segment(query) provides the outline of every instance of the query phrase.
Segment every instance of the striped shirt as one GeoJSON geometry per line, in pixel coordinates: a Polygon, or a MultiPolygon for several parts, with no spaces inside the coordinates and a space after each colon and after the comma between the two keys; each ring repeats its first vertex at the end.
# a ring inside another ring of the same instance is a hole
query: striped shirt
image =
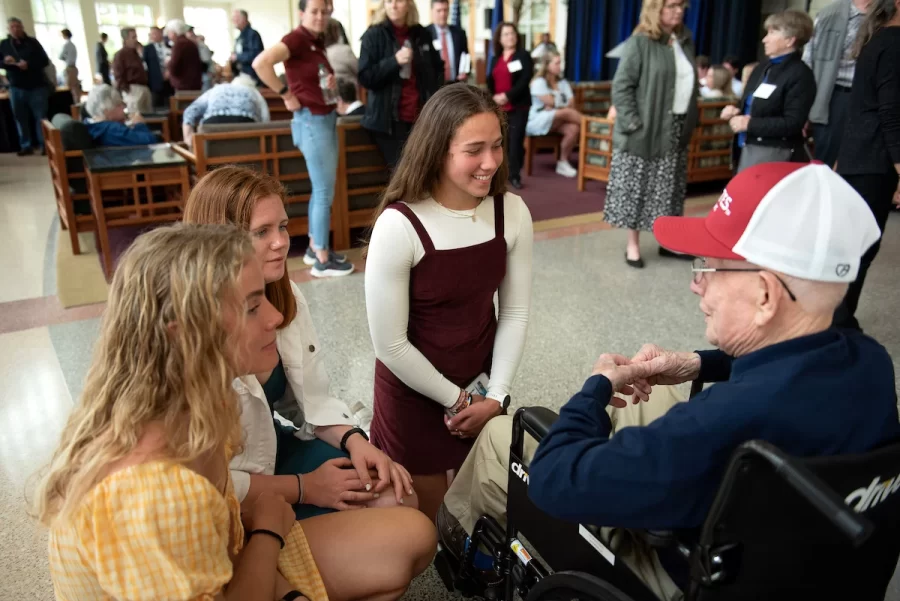
{"type": "Polygon", "coordinates": [[[858,9],[854,2],[851,1],[850,11],[851,11],[843,46],[843,53],[841,58],[836,80],[836,85],[849,88],[852,86],[855,70],[856,60],[851,56],[854,45],[861,26],[865,18],[866,13],[858,9]]]}

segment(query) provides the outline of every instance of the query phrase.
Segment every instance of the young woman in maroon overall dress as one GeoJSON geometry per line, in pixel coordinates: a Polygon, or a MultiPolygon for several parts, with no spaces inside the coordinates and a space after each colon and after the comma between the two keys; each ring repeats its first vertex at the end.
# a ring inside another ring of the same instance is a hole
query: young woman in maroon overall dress
{"type": "Polygon", "coordinates": [[[519,197],[504,193],[507,172],[504,160],[505,118],[488,94],[466,85],[443,87],[424,107],[380,206],[370,244],[366,275],[367,309],[376,357],[372,442],[395,461],[402,461],[413,477],[421,510],[434,519],[448,486],[448,472],[459,468],[485,423],[501,412],[524,345],[530,290],[532,229],[530,215],[519,197]],[[472,394],[470,406],[465,390],[481,373],[491,377],[486,396],[472,394]],[[500,323],[496,318],[493,297],[500,290],[500,323]],[[503,331],[503,348],[494,346],[499,331],[503,331]]]}

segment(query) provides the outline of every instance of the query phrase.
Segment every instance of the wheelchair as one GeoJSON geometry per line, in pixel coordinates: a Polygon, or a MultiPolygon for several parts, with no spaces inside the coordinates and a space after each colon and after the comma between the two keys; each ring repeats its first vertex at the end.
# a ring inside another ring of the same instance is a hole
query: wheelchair
{"type": "MultiPolygon", "coordinates": [[[[631,531],[651,546],[684,564],[690,583],[684,591],[686,601],[836,599],[859,601],[883,601],[900,555],[900,449],[900,442],[864,454],[800,459],[791,457],[764,441],[749,441],[734,451],[706,521],[699,530],[687,532],[631,531]]],[[[506,529],[489,515],[479,517],[464,556],[458,560],[448,550],[440,548],[434,564],[448,591],[489,601],[512,601],[517,597],[527,601],[660,601],[604,542],[597,527],[561,521],[540,511],[527,496],[528,474],[523,452],[525,433],[540,441],[559,416],[545,407],[520,408],[515,415],[510,453],[506,529]],[[475,551],[480,548],[490,553],[493,574],[489,582],[475,565],[475,551]]]]}

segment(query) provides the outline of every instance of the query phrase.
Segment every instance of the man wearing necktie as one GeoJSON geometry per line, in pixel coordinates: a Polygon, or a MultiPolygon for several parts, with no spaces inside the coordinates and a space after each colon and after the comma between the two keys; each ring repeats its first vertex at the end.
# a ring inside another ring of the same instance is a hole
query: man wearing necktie
{"type": "Polygon", "coordinates": [[[432,0],[432,25],[427,26],[435,47],[439,52],[444,63],[444,82],[466,81],[471,67],[468,52],[468,42],[466,32],[457,26],[448,24],[449,10],[450,12],[449,0],[432,0]]]}

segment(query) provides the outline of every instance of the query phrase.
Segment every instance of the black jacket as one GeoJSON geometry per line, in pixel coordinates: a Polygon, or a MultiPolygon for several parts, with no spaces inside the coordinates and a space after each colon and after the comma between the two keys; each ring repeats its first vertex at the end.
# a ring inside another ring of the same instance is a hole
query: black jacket
{"type": "Polygon", "coordinates": [[[103,43],[98,41],[95,47],[95,58],[98,71],[108,74],[110,67],[108,53],[103,43]]]}
{"type": "Polygon", "coordinates": [[[857,60],[852,89],[850,93],[847,121],[838,158],[838,174],[847,175],[895,174],[895,164],[900,163],[900,62],[900,27],[882,27],[865,46],[857,60]]]}
{"type": "Polygon", "coordinates": [[[5,68],[11,87],[30,90],[49,86],[44,70],[49,65],[49,60],[44,49],[38,40],[26,35],[20,40],[15,40],[10,36],[0,43],[0,68],[5,68]],[[27,63],[27,67],[24,71],[14,64],[5,64],[4,59],[9,55],[16,61],[23,60],[27,63]]]}
{"type": "MultiPolygon", "coordinates": [[[[463,53],[468,53],[468,41],[466,32],[458,26],[448,24],[447,28],[452,39],[454,54],[451,66],[451,77],[454,81],[458,76],[461,57],[463,53]]],[[[433,24],[426,27],[433,40],[438,40],[438,32],[436,26],[433,24]]],[[[438,51],[439,56],[441,51],[438,51]]]]}
{"type": "Polygon", "coordinates": [[[743,111],[746,101],[762,83],[768,70],[766,83],[776,86],[769,98],[753,98],[747,135],[747,144],[784,148],[802,149],[804,142],[802,133],[816,96],[816,84],[813,72],[802,60],[799,52],[795,52],[780,64],[773,64],[769,59],[757,66],[750,75],[742,97],[740,107],[743,111]]]}
{"type": "MultiPolygon", "coordinates": [[[[512,89],[506,93],[507,97],[514,108],[528,108],[532,105],[532,100],[530,92],[530,83],[534,75],[534,68],[533,61],[529,53],[522,49],[518,49],[509,62],[520,60],[523,69],[511,74],[512,80],[512,89]]],[[[496,94],[493,75],[493,71],[499,57],[495,55],[491,61],[490,67],[487,73],[487,84],[488,88],[492,94],[496,94]]]]}
{"type": "MultiPolygon", "coordinates": [[[[392,123],[399,120],[399,106],[403,81],[395,54],[400,50],[389,19],[368,28],[361,40],[358,76],[359,83],[368,90],[365,115],[361,122],[363,128],[384,133],[392,133],[392,123]]],[[[413,51],[413,69],[422,105],[443,85],[443,62],[438,52],[433,48],[431,35],[420,24],[409,27],[409,37],[413,51]]]]}
{"type": "Polygon", "coordinates": [[[143,46],[143,59],[147,71],[148,81],[148,86],[153,93],[162,93],[165,87],[165,81],[163,72],[160,65],[158,53],[154,44],[151,42],[143,46]]]}

